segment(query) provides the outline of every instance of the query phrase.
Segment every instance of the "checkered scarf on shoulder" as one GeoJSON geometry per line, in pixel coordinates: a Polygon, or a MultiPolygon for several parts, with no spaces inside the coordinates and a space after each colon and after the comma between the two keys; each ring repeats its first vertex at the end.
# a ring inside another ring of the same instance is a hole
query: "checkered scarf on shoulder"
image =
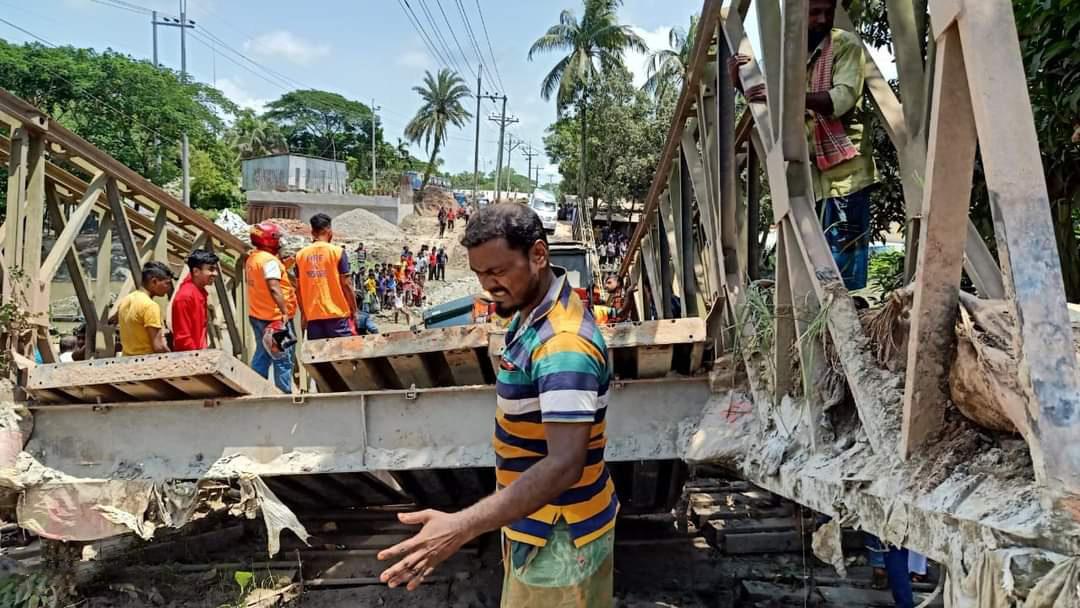
{"type": "MultiPolygon", "coordinates": [[[[843,162],[856,157],[859,153],[847,135],[842,121],[835,117],[828,117],[812,112],[814,124],[815,161],[819,170],[825,171],[843,162]]],[[[833,42],[830,35],[824,42],[821,52],[812,67],[810,89],[810,93],[827,93],[832,87],[833,51],[833,42]]]]}

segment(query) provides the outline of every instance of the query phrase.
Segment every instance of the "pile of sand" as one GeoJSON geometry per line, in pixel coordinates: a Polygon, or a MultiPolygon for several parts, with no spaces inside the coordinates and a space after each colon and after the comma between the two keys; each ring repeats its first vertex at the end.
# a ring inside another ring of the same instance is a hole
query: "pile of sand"
{"type": "Polygon", "coordinates": [[[391,240],[400,240],[404,238],[402,231],[392,223],[385,220],[375,214],[363,209],[355,209],[333,218],[333,229],[336,236],[344,240],[357,240],[361,241],[370,239],[391,240]]]}

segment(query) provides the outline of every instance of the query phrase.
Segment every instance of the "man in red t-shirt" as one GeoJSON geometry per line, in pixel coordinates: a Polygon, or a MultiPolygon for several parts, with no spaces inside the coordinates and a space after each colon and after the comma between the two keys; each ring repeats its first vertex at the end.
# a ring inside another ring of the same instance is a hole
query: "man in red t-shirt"
{"type": "Polygon", "coordinates": [[[199,249],[192,251],[187,260],[189,274],[181,283],[171,304],[171,325],[173,336],[173,352],[200,350],[208,348],[208,295],[206,290],[215,280],[219,273],[219,258],[213,252],[199,249]]]}

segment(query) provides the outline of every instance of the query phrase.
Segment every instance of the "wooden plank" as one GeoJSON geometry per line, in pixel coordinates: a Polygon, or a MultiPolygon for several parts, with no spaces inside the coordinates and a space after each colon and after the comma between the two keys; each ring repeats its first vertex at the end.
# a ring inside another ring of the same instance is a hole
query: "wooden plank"
{"type": "MultiPolygon", "coordinates": [[[[32,277],[41,264],[45,209],[45,142],[41,132],[29,132],[26,173],[27,177],[24,217],[25,225],[22,243],[11,243],[11,246],[22,247],[22,269],[28,277],[32,277]]],[[[41,328],[49,324],[48,316],[49,304],[47,298],[30,297],[30,321],[41,328]]],[[[27,285],[30,290],[38,285],[27,285]]]]}
{"type": "MultiPolygon", "coordinates": [[[[661,254],[660,258],[662,277],[662,285],[669,290],[672,296],[678,297],[681,301],[685,301],[685,296],[682,284],[682,272],[681,247],[678,241],[673,207],[678,200],[672,191],[668,190],[667,195],[660,197],[660,202],[661,254]]],[[[665,308],[669,307],[670,298],[665,298],[665,308]]],[[[677,165],[673,165],[673,171],[677,169],[677,165]]],[[[668,317],[673,316],[667,313],[668,317]]]]}
{"type": "MultiPolygon", "coordinates": [[[[755,86],[766,83],[761,67],[755,57],[753,47],[744,29],[741,21],[736,19],[726,19],[723,25],[724,38],[732,54],[739,54],[748,57],[750,61],[739,68],[739,77],[744,91],[755,86]]],[[[766,84],[767,94],[766,102],[748,102],[748,109],[752,113],[754,127],[766,149],[771,149],[774,145],[779,128],[773,126],[774,121],[778,123],[779,111],[774,112],[770,109],[769,100],[775,100],[779,104],[779,83],[775,85],[766,84]]],[[[779,79],[779,62],[769,64],[778,66],[773,70],[779,79]]],[[[756,6],[763,6],[759,1],[756,6]]]]}
{"type": "Polygon", "coordinates": [[[903,102],[903,111],[907,127],[910,133],[914,134],[922,132],[924,81],[924,72],[922,48],[922,32],[918,31],[913,0],[886,0],[888,23],[893,42],[893,52],[896,60],[899,84],[903,102]]]}
{"type": "Polygon", "coordinates": [[[1030,399],[1029,418],[1038,421],[1039,445],[1030,445],[1037,478],[1046,484],[1080,495],[1080,389],[1077,385],[1076,361],[1050,207],[1011,3],[1004,0],[984,0],[966,3],[958,21],[991,208],[995,221],[999,258],[1004,271],[1006,291],[1016,324],[1013,342],[1022,372],[1021,384],[1030,399]]]}
{"type": "Polygon", "coordinates": [[[395,332],[365,336],[359,336],[310,341],[305,344],[301,354],[301,360],[303,364],[404,355],[413,355],[459,348],[487,348],[490,327],[486,325],[466,325],[446,328],[395,332]]]}
{"type": "MultiPolygon", "coordinates": [[[[108,391],[110,386],[128,395],[128,391],[122,388],[132,383],[153,385],[164,391],[162,382],[183,381],[189,378],[212,377],[230,390],[230,394],[271,396],[280,393],[271,383],[260,377],[246,365],[225,352],[217,350],[196,351],[113,358],[93,361],[83,361],[53,365],[41,365],[30,370],[26,390],[32,394],[39,390],[59,390],[76,395],[90,395],[84,400],[93,401],[98,396],[113,398],[118,396],[108,391]]],[[[134,392],[145,392],[144,388],[134,392]]]]}
{"type": "Polygon", "coordinates": [[[951,368],[958,295],[964,256],[966,234],[957,239],[956,226],[967,224],[969,203],[977,140],[959,33],[955,27],[947,30],[937,45],[937,65],[930,133],[929,153],[921,222],[920,248],[924,253],[917,267],[907,354],[907,367],[900,447],[903,458],[908,458],[941,428],[948,399],[948,376],[951,368]]]}
{"type": "Polygon", "coordinates": [[[22,242],[24,222],[24,210],[26,194],[25,188],[27,169],[27,158],[29,145],[27,132],[22,128],[16,129],[11,139],[11,151],[8,167],[5,232],[4,263],[4,270],[7,280],[3,280],[3,301],[8,304],[14,300],[17,289],[14,280],[10,279],[14,270],[22,268],[22,242]]]}

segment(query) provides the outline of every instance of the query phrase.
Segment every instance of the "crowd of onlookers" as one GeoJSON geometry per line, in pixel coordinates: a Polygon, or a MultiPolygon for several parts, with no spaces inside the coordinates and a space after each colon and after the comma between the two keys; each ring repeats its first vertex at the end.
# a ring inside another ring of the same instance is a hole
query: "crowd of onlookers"
{"type": "Polygon", "coordinates": [[[364,246],[361,242],[354,251],[352,273],[355,291],[359,294],[361,310],[372,313],[384,310],[394,310],[396,323],[400,314],[410,321],[408,307],[422,306],[426,299],[424,292],[425,284],[430,281],[445,280],[446,267],[449,257],[444,247],[424,244],[414,253],[408,246],[404,246],[396,262],[372,263],[364,246]]]}
{"type": "Polygon", "coordinates": [[[609,266],[618,265],[628,252],[629,246],[629,238],[626,234],[612,229],[606,228],[602,229],[600,238],[596,244],[597,252],[601,266],[609,266]]]}

